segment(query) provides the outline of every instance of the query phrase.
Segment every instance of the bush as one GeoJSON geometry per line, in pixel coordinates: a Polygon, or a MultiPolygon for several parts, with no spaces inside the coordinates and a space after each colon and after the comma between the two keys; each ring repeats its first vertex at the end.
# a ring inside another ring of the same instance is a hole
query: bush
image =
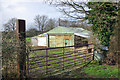
{"type": "Polygon", "coordinates": [[[14,78],[16,76],[17,72],[17,48],[18,46],[17,45],[15,32],[3,32],[2,41],[2,58],[3,56],[2,61],[2,69],[3,67],[2,71],[3,75],[4,78],[9,77],[10,77],[10,78],[14,76],[14,78]],[[14,75],[13,74],[14,72],[14,75]]]}

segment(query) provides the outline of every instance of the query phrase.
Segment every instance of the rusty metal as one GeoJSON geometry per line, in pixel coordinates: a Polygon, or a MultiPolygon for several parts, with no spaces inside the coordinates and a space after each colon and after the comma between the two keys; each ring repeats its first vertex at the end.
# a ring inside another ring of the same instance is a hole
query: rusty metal
{"type": "Polygon", "coordinates": [[[64,69],[64,47],[63,49],[63,71],[64,69]]]}
{"type": "Polygon", "coordinates": [[[75,50],[76,51],[74,46],[74,67],[76,65],[75,60],[76,56],[75,58],[75,52],[76,54],[75,50]]]}
{"type": "Polygon", "coordinates": [[[25,20],[23,20],[17,19],[17,23],[16,27],[17,33],[16,35],[18,43],[18,52],[17,56],[18,66],[18,73],[17,77],[21,79],[26,77],[26,39],[25,26],[25,20]]]}

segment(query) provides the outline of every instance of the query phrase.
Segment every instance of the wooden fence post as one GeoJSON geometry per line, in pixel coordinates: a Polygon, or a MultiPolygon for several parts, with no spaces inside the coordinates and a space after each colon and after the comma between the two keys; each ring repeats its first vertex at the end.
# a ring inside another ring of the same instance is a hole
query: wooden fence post
{"type": "Polygon", "coordinates": [[[93,45],[93,59],[91,60],[94,60],[94,42],[93,45]]]}
{"type": "Polygon", "coordinates": [[[76,65],[75,61],[76,57],[76,51],[74,46],[74,67],[76,65]]]}
{"type": "Polygon", "coordinates": [[[64,69],[64,46],[63,48],[63,71],[64,69]]]}
{"type": "Polygon", "coordinates": [[[47,47],[46,50],[46,75],[48,72],[48,56],[47,47]]]}
{"type": "Polygon", "coordinates": [[[17,35],[18,47],[18,52],[17,56],[18,66],[18,75],[17,75],[19,79],[27,78],[26,77],[26,39],[25,26],[25,20],[23,20],[17,19],[17,27],[16,25],[17,32],[16,37],[17,35]]]}

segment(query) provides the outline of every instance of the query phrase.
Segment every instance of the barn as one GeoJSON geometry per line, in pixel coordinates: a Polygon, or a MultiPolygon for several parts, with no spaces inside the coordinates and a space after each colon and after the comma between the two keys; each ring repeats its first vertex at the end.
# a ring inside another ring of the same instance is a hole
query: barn
{"type": "Polygon", "coordinates": [[[77,28],[79,27],[75,28],[77,27],[65,27],[59,26],[47,32],[47,47],[56,47],[71,46],[76,45],[85,44],[89,43],[89,39],[91,34],[91,32],[86,30],[82,28],[77,28]]]}
{"type": "Polygon", "coordinates": [[[47,33],[42,33],[44,34],[41,34],[37,36],[32,37],[31,40],[31,45],[34,46],[39,46],[46,47],[47,45],[47,40],[46,42],[47,38],[47,33]]]}
{"type": "Polygon", "coordinates": [[[31,42],[32,46],[39,46],[43,47],[41,46],[48,47],[57,47],[70,46],[77,45],[86,44],[90,43],[90,38],[89,40],[91,33],[91,32],[86,30],[82,28],[76,27],[65,27],[59,26],[47,32],[31,38],[31,42]]]}

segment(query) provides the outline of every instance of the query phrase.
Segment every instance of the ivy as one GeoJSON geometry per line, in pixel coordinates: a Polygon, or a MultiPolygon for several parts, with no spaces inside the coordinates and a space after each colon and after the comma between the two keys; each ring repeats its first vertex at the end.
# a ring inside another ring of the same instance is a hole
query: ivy
{"type": "Polygon", "coordinates": [[[118,6],[113,5],[116,3],[106,2],[89,2],[88,4],[90,9],[92,9],[88,11],[89,13],[89,15],[85,18],[89,20],[89,24],[93,24],[91,28],[93,32],[94,35],[97,35],[97,37],[100,41],[101,44],[107,46],[109,46],[110,36],[113,35],[113,30],[114,30],[113,26],[116,22],[115,16],[116,18],[117,14],[117,10],[118,12],[117,7],[118,6]]]}

